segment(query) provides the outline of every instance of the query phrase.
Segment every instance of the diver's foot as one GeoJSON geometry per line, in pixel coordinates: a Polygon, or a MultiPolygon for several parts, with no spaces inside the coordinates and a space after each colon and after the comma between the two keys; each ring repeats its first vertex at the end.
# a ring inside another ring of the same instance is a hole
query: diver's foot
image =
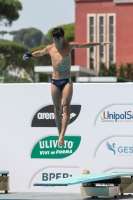
{"type": "Polygon", "coordinates": [[[58,142],[58,146],[64,146],[64,136],[60,134],[58,142]]]}

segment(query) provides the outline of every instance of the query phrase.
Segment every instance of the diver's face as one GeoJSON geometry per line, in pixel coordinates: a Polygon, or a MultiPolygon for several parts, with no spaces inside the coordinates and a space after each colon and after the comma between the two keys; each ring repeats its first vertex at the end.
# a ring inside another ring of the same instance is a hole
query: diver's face
{"type": "Polygon", "coordinates": [[[59,46],[63,44],[63,37],[53,37],[53,41],[57,47],[58,46],[59,46]]]}

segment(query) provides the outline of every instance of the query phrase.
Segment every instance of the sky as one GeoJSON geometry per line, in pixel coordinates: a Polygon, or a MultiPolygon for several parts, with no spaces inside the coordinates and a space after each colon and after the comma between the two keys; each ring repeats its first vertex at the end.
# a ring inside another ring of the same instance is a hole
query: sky
{"type": "MultiPolygon", "coordinates": [[[[14,21],[11,27],[9,27],[1,26],[0,28],[1,32],[2,30],[10,32],[11,31],[15,31],[19,30],[23,28],[32,28],[30,27],[36,28],[40,30],[45,34],[47,33],[49,29],[55,27],[59,25],[72,23],[75,22],[75,1],[73,0],[19,0],[21,3],[23,7],[22,11],[19,12],[20,16],[18,19],[19,20],[14,21]]],[[[3,39],[7,39],[12,40],[12,36],[9,34],[5,34],[3,38],[3,39]]]]}

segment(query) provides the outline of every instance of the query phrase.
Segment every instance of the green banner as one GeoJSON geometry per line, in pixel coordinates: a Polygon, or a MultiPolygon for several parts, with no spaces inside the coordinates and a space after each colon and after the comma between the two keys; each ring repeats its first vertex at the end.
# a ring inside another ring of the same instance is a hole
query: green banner
{"type": "Polygon", "coordinates": [[[31,154],[31,158],[46,159],[60,159],[65,158],[71,155],[76,151],[79,146],[81,140],[81,136],[65,136],[64,139],[65,145],[61,147],[58,147],[58,136],[48,136],[38,141],[32,150],[31,154]]]}

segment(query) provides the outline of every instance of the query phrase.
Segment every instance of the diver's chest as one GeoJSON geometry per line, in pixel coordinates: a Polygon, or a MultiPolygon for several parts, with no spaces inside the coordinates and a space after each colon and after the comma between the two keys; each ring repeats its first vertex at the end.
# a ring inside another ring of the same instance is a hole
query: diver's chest
{"type": "Polygon", "coordinates": [[[57,52],[59,51],[55,52],[51,55],[52,60],[53,60],[63,61],[64,59],[64,61],[69,59],[70,56],[70,52],[67,51],[63,52],[57,52]]]}
{"type": "Polygon", "coordinates": [[[53,49],[53,51],[51,53],[51,57],[59,60],[68,59],[70,55],[70,50],[67,46],[66,48],[60,49],[61,50],[53,49]]]}

